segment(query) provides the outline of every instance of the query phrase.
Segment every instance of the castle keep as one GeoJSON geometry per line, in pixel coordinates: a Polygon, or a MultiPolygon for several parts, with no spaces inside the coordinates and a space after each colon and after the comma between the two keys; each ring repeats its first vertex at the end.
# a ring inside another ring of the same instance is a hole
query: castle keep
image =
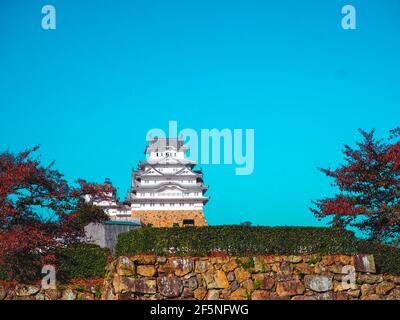
{"type": "Polygon", "coordinates": [[[139,162],[138,169],[132,172],[132,184],[126,202],[131,207],[131,216],[134,218],[139,218],[143,224],[150,224],[155,227],[171,227],[175,225],[184,226],[203,226],[207,225],[203,211],[204,204],[209,200],[204,194],[207,189],[203,182],[203,173],[199,170],[195,170],[196,162],[186,159],[185,156],[188,150],[181,139],[173,138],[157,138],[150,141],[145,150],[147,156],[147,160],[139,162]]]}

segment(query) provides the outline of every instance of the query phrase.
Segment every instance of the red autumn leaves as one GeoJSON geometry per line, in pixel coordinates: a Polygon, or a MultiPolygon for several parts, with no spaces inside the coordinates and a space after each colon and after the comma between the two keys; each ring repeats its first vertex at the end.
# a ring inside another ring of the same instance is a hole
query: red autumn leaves
{"type": "Polygon", "coordinates": [[[313,202],[316,206],[310,210],[319,218],[332,217],[331,224],[338,227],[352,226],[358,228],[372,240],[389,241],[395,240],[399,237],[400,226],[400,128],[391,131],[388,139],[375,139],[374,131],[368,132],[360,130],[363,140],[357,144],[356,149],[346,145],[343,151],[344,157],[344,163],[334,170],[328,169],[321,169],[326,175],[334,179],[334,184],[339,190],[338,195],[313,202]]]}
{"type": "Polygon", "coordinates": [[[71,187],[59,172],[50,166],[43,166],[38,157],[34,157],[38,147],[16,154],[7,153],[0,153],[0,260],[10,254],[21,252],[30,252],[38,254],[43,257],[47,257],[56,248],[77,241],[82,234],[82,230],[74,222],[75,211],[78,205],[82,200],[81,196],[85,193],[95,196],[108,191],[112,185],[92,184],[80,179],[77,187],[71,187]]]}

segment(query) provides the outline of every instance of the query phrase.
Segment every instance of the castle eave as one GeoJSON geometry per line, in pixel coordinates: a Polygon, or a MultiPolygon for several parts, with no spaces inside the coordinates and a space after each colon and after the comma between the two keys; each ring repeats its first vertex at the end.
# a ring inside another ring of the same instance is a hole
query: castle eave
{"type": "Polygon", "coordinates": [[[208,201],[210,197],[197,197],[177,198],[170,198],[164,197],[166,198],[154,197],[140,197],[132,196],[130,203],[132,204],[137,203],[195,203],[193,202],[200,203],[204,203],[208,201]]]}

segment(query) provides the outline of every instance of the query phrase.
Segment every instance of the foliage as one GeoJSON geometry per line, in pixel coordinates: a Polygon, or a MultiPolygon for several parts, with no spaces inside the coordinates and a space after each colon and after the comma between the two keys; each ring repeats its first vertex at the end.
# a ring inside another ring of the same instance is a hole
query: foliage
{"type": "Polygon", "coordinates": [[[259,280],[255,280],[253,285],[254,289],[255,290],[259,290],[261,286],[261,281],[259,280]]]}
{"type": "Polygon", "coordinates": [[[88,197],[88,200],[94,201],[97,200],[113,200],[117,191],[108,178],[104,183],[92,183],[85,181],[87,180],[79,179],[76,182],[79,186],[73,190],[71,194],[73,197],[82,200],[86,197],[88,197]]]}
{"type": "Polygon", "coordinates": [[[236,261],[237,263],[237,264],[246,270],[248,270],[254,268],[254,266],[255,266],[253,257],[249,257],[247,261],[245,262],[244,262],[239,258],[238,257],[236,261]]]}
{"type": "Polygon", "coordinates": [[[42,166],[37,158],[31,156],[37,149],[37,147],[15,155],[7,153],[0,153],[0,260],[12,253],[35,253],[43,256],[52,248],[57,246],[57,238],[62,238],[67,242],[76,236],[74,230],[71,230],[67,213],[71,208],[70,188],[60,173],[49,166],[42,166]],[[43,216],[44,211],[47,215],[45,220],[43,216]]]}
{"type": "Polygon", "coordinates": [[[3,262],[0,266],[0,280],[9,280],[13,279],[21,283],[28,283],[33,282],[41,278],[41,273],[42,265],[40,260],[38,256],[34,254],[27,252],[22,251],[17,253],[7,255],[3,260],[3,262]]]}
{"type": "Polygon", "coordinates": [[[96,284],[95,287],[95,299],[100,299],[102,294],[101,290],[101,286],[98,284],[96,284]]]}
{"type": "Polygon", "coordinates": [[[116,247],[116,255],[132,255],[140,253],[152,253],[160,255],[166,255],[170,254],[199,256],[208,255],[218,252],[240,256],[260,254],[300,254],[311,253],[332,254],[336,253],[351,254],[356,252],[356,238],[352,232],[341,229],[306,227],[254,227],[233,225],[235,226],[188,227],[182,228],[154,228],[146,227],[120,234],[116,247]]]}
{"type": "Polygon", "coordinates": [[[79,244],[58,251],[56,257],[57,280],[65,283],[72,279],[76,279],[83,278],[87,279],[92,278],[100,278],[104,277],[106,267],[110,253],[109,249],[100,248],[99,246],[91,244],[79,244]]]}
{"type": "Polygon", "coordinates": [[[81,227],[83,228],[84,227],[90,223],[101,223],[105,221],[109,220],[109,217],[104,211],[101,207],[88,203],[80,203],[77,207],[76,212],[76,216],[75,223],[81,227]]]}
{"type": "MultiPolygon", "coordinates": [[[[73,279],[77,279],[86,278],[84,279],[101,278],[104,276],[106,267],[110,253],[108,249],[104,249],[92,244],[79,244],[64,248],[60,248],[56,250],[55,255],[54,264],[56,268],[56,278],[58,282],[66,283],[73,279]]],[[[41,273],[42,265],[39,256],[34,254],[21,253],[8,256],[0,267],[0,280],[16,280],[21,283],[29,283],[39,281],[43,276],[41,273]]]]}
{"type": "Polygon", "coordinates": [[[400,134],[400,128],[393,130],[386,141],[374,138],[374,131],[368,132],[360,130],[364,141],[357,143],[356,150],[345,144],[344,152],[345,163],[334,170],[329,169],[321,169],[327,176],[334,179],[334,186],[339,187],[340,193],[331,198],[327,198],[313,202],[315,206],[311,210],[317,218],[332,217],[331,224],[337,227],[356,227],[367,235],[370,240],[391,241],[399,237],[400,233],[400,134]]]}
{"type": "Polygon", "coordinates": [[[71,187],[64,178],[62,174],[53,168],[53,163],[47,166],[42,165],[39,157],[34,157],[37,147],[15,154],[7,152],[0,153],[0,264],[4,263],[6,257],[14,257],[34,255],[40,258],[42,263],[50,263],[54,258],[54,251],[60,247],[78,242],[83,233],[83,229],[80,224],[76,222],[80,212],[76,212],[82,205],[84,195],[88,195],[92,198],[109,195],[111,191],[115,190],[109,182],[104,184],[92,184],[82,180],[78,180],[78,187],[71,187]]]}
{"type": "Polygon", "coordinates": [[[322,258],[320,254],[319,253],[312,255],[307,261],[307,262],[309,265],[313,265],[321,261],[322,258]]]}

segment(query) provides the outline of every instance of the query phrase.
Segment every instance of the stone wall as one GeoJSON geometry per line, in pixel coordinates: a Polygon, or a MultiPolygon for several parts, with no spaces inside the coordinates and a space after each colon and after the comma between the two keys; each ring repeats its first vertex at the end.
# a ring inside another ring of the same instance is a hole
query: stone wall
{"type": "Polygon", "coordinates": [[[193,219],[196,226],[207,226],[207,223],[204,214],[202,210],[155,210],[153,211],[132,211],[132,217],[140,219],[143,224],[150,224],[154,227],[173,227],[175,223],[183,227],[183,219],[193,219]]]}
{"type": "Polygon", "coordinates": [[[223,257],[161,257],[140,255],[132,257],[120,257],[108,265],[104,286],[103,299],[147,299],[151,300],[168,299],[243,300],[247,299],[258,300],[283,299],[300,300],[377,300],[381,299],[400,300],[400,276],[377,274],[373,256],[369,255],[347,256],[321,256],[317,255],[291,256],[223,257]],[[352,271],[355,279],[353,283],[344,281],[350,276],[352,271]]]}
{"type": "Polygon", "coordinates": [[[102,295],[104,279],[95,279],[93,280],[82,280],[77,283],[72,283],[68,285],[60,285],[55,289],[43,289],[40,283],[27,285],[18,284],[11,282],[0,282],[0,300],[100,300],[102,295]]]}
{"type": "Polygon", "coordinates": [[[39,285],[24,285],[0,283],[0,300],[93,300],[97,299],[116,300],[132,300],[187,299],[212,300],[216,299],[235,300],[275,300],[279,299],[294,300],[400,300],[400,276],[395,276],[376,273],[374,258],[370,255],[346,256],[322,256],[316,255],[290,256],[224,257],[160,257],[144,255],[129,257],[120,257],[107,266],[105,279],[88,280],[50,290],[42,290],[39,285]],[[352,285],[342,281],[348,277],[353,266],[355,271],[355,281],[352,285]]]}

